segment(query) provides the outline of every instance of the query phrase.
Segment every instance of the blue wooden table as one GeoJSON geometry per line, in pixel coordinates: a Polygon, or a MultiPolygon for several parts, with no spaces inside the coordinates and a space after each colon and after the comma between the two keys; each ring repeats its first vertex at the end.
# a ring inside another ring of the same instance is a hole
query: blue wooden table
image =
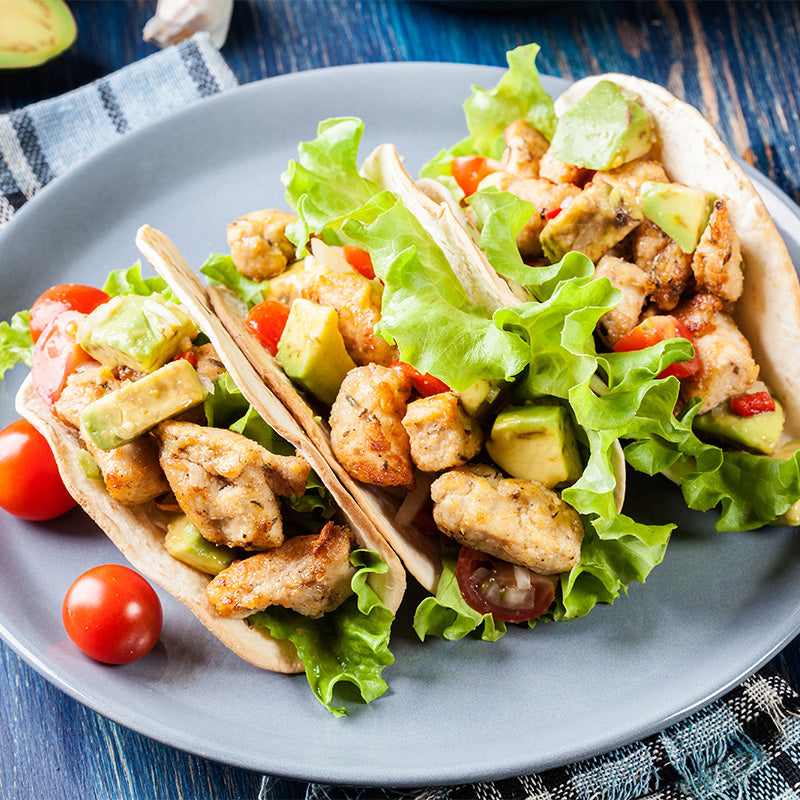
{"type": "MultiPolygon", "coordinates": [[[[241,83],[295,71],[343,64],[388,61],[438,61],[504,65],[507,49],[534,40],[544,46],[538,64],[543,72],[570,78],[606,71],[629,72],[662,84],[701,109],[736,154],[770,177],[796,202],[800,200],[800,4],[793,2],[553,2],[362,0],[237,0],[224,55],[241,83]]],[[[262,786],[262,776],[173,750],[109,721],[53,688],[5,645],[0,645],[0,798],[219,799],[304,796],[305,784],[285,780],[274,787],[262,786]]],[[[141,30],[154,9],[155,0],[69,0],[80,30],[77,44],[60,59],[34,70],[0,73],[0,113],[68,91],[154,52],[155,47],[142,41],[141,30]]],[[[772,663],[800,690],[800,646],[796,639],[772,663]]]]}

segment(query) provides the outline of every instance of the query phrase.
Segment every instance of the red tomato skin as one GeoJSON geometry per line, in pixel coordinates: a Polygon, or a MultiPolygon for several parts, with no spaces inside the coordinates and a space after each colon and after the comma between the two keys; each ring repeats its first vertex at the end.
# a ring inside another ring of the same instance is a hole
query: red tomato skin
{"type": "MultiPolygon", "coordinates": [[[[622,337],[614,346],[614,352],[626,352],[639,350],[670,338],[684,338],[693,344],[691,333],[683,322],[671,315],[656,315],[646,319],[622,337]]],[[[695,374],[701,367],[700,357],[695,353],[690,360],[677,362],[664,369],[657,377],[662,378],[674,376],[680,379],[695,374]]]]}
{"type": "Polygon", "coordinates": [[[0,507],[18,518],[34,521],[49,520],[64,514],[77,504],[64,485],[51,450],[45,438],[25,418],[10,424],[0,432],[0,507]]]}
{"type": "Polygon", "coordinates": [[[741,417],[750,417],[762,413],[775,411],[775,403],[772,397],[765,391],[741,395],[730,400],[730,408],[732,412],[741,417]]]}
{"type": "Polygon", "coordinates": [[[67,592],[62,607],[62,620],[67,633],[75,645],[91,658],[102,663],[119,665],[129,663],[145,655],[154,647],[160,636],[163,622],[163,614],[161,604],[152,586],[137,572],[123,565],[110,564],[93,567],[75,580],[67,592]]]}
{"type": "Polygon", "coordinates": [[[35,301],[31,309],[29,325],[34,343],[53,320],[65,311],[76,311],[86,314],[90,313],[96,308],[111,299],[109,295],[103,291],[94,287],[80,284],[61,284],[50,288],[35,301]]]}
{"type": "Polygon", "coordinates": [[[453,159],[451,166],[451,174],[467,197],[475,193],[481,181],[495,170],[490,166],[486,157],[480,156],[464,156],[453,159]]]}
{"type": "Polygon", "coordinates": [[[32,383],[35,390],[44,401],[51,405],[59,398],[69,376],[82,364],[95,361],[76,342],[74,329],[83,315],[73,310],[62,313],[51,323],[38,339],[34,347],[31,370],[32,383]]]}
{"type": "Polygon", "coordinates": [[[532,596],[530,603],[524,606],[501,606],[484,596],[476,585],[474,577],[479,568],[486,567],[497,574],[501,582],[504,574],[513,571],[513,566],[463,545],[459,552],[456,573],[456,578],[463,598],[470,607],[482,614],[489,613],[497,621],[516,623],[529,621],[538,618],[549,608],[555,598],[555,588],[557,579],[553,576],[538,575],[530,573],[532,596]]]}
{"type": "Polygon", "coordinates": [[[343,246],[343,252],[344,258],[354,270],[366,278],[371,280],[375,278],[375,273],[370,254],[366,250],[353,246],[343,246]]]}
{"type": "Polygon", "coordinates": [[[274,301],[263,301],[252,308],[248,313],[245,323],[247,327],[273,357],[277,354],[278,343],[285,327],[289,314],[289,308],[281,303],[274,301]]]}
{"type": "Polygon", "coordinates": [[[424,397],[428,397],[437,394],[450,391],[450,388],[442,381],[429,373],[422,373],[406,362],[396,361],[390,365],[390,368],[397,370],[407,376],[412,382],[415,390],[424,397]]]}

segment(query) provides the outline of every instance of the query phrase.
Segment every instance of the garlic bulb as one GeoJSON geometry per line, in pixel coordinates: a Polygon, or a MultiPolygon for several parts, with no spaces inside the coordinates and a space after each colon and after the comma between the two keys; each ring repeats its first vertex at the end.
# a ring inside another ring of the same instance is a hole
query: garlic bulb
{"type": "Polygon", "coordinates": [[[175,44],[201,31],[209,32],[213,46],[219,49],[224,44],[228,31],[234,0],[158,0],[155,14],[146,24],[143,31],[143,40],[155,42],[160,48],[175,44]]]}

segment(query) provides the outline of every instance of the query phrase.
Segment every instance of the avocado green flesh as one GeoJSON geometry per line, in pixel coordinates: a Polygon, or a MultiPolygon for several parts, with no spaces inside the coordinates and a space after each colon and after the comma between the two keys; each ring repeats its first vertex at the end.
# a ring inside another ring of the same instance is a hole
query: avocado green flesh
{"type": "Polygon", "coordinates": [[[572,165],[598,170],[613,169],[648,153],[653,146],[653,127],[646,111],[636,102],[626,97],[621,88],[610,81],[603,80],[595,84],[592,89],[559,119],[551,145],[552,152],[558,159],[572,165]]]}
{"type": "Polygon", "coordinates": [[[347,373],[356,366],[346,351],[344,341],[338,327],[338,315],[334,308],[321,306],[304,299],[298,299],[293,303],[278,345],[276,358],[289,378],[295,381],[325,404],[332,405],[335,400],[342,382],[347,373]]]}
{"type": "Polygon", "coordinates": [[[161,422],[203,402],[207,394],[193,366],[184,359],[179,359],[136,381],[125,382],[121,387],[103,396],[86,407],[81,415],[82,428],[94,444],[101,450],[109,450],[120,446],[147,432],[161,422]]]}
{"type": "Polygon", "coordinates": [[[178,307],[157,294],[148,296],[132,295],[118,296],[100,306],[82,320],[78,328],[78,339],[81,346],[86,352],[100,362],[109,366],[123,365],[138,371],[151,372],[165,364],[174,356],[187,340],[197,336],[197,330],[191,319],[178,307]]]}
{"type": "Polygon", "coordinates": [[[641,185],[640,196],[641,207],[645,216],[657,225],[669,236],[674,239],[685,253],[694,252],[712,213],[715,196],[709,192],[675,183],[661,183],[646,181],[641,185]]]}
{"type": "Polygon", "coordinates": [[[583,467],[569,416],[563,407],[556,405],[526,405],[506,408],[497,416],[486,444],[487,451],[494,462],[514,478],[537,481],[550,488],[573,483],[582,475],[583,467]]]}
{"type": "Polygon", "coordinates": [[[481,379],[467,389],[458,393],[460,403],[470,417],[481,418],[486,415],[502,392],[502,386],[495,382],[481,379]]]}
{"type": "Polygon", "coordinates": [[[33,67],[45,63],[69,48],[75,41],[77,34],[76,24],[70,10],[62,0],[0,0],[0,69],[33,67]]]}
{"type": "Polygon", "coordinates": [[[223,545],[217,545],[205,539],[193,523],[184,515],[180,515],[168,524],[167,532],[164,542],[165,547],[171,556],[193,568],[210,575],[216,575],[230,565],[237,558],[234,550],[223,545]]]}
{"type": "Polygon", "coordinates": [[[775,400],[775,411],[765,412],[748,417],[743,417],[731,412],[727,401],[706,413],[696,417],[694,421],[694,430],[713,438],[724,444],[744,449],[768,456],[774,452],[780,438],[784,424],[784,415],[781,405],[775,400]]]}

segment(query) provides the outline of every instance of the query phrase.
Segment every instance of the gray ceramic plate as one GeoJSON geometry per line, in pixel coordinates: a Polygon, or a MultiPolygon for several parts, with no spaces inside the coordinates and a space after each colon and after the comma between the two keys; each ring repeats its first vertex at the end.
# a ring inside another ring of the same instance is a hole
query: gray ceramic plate
{"type": "MultiPolygon", "coordinates": [[[[385,671],[391,691],[369,706],[357,706],[347,719],[334,719],[314,700],[303,677],[284,677],[256,670],[221,647],[176,600],[162,594],[166,620],[160,644],[147,658],[122,668],[108,668],[86,659],[65,638],[59,614],[64,591],[78,574],[96,564],[121,560],[114,548],[79,510],[49,524],[24,524],[4,515],[0,519],[0,635],[45,677],[83,703],[137,731],[193,753],[271,774],[337,782],[404,785],[469,781],[538,770],[595,754],[655,731],[718,697],[771,657],[800,630],[800,541],[787,529],[717,536],[713,516],[686,513],[675,490],[665,480],[631,479],[628,512],[646,522],[676,521],[680,526],[663,565],[627,596],[574,622],[513,631],[494,645],[476,640],[418,643],[408,621],[417,597],[413,588],[394,635],[395,665],[385,671]]],[[[359,115],[367,121],[363,155],[379,142],[394,141],[414,172],[427,157],[465,134],[460,105],[472,83],[490,87],[501,74],[494,68],[436,64],[383,64],[301,73],[253,84],[197,105],[122,141],[44,190],[0,236],[3,283],[0,320],[25,307],[50,284],[68,281],[101,283],[111,269],[129,266],[138,257],[133,234],[143,222],[167,231],[194,266],[225,245],[225,225],[240,213],[284,203],[279,177],[300,141],[313,138],[318,120],[335,115],[359,115]]],[[[766,181],[756,178],[798,264],[800,259],[799,211],[766,181]]],[[[18,368],[0,386],[1,424],[13,419],[13,397],[24,371],[18,368]]],[[[549,80],[547,89],[558,94],[564,83],[549,80]]]]}

